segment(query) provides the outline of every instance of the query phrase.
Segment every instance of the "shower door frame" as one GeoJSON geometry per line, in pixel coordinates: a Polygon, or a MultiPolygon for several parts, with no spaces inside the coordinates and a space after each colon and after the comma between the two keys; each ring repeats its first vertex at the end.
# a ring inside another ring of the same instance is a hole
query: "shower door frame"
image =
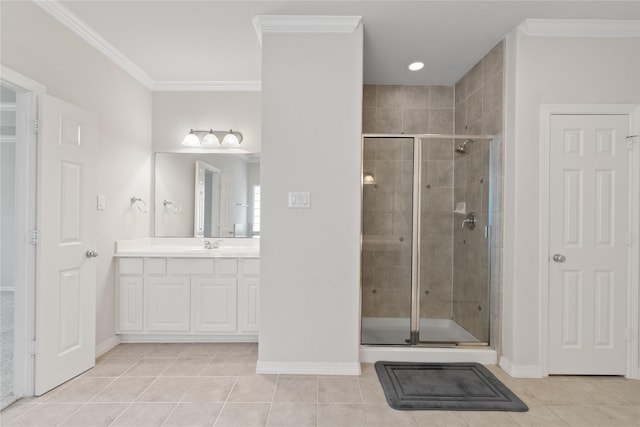
{"type": "MultiPolygon", "coordinates": [[[[407,344],[365,344],[361,342],[361,345],[368,345],[428,347],[461,347],[465,346],[474,347],[489,347],[491,340],[491,316],[487,319],[489,335],[486,342],[472,342],[420,341],[420,287],[421,269],[420,265],[421,255],[421,222],[420,218],[422,205],[421,200],[422,164],[422,140],[429,139],[456,139],[487,140],[489,153],[489,177],[491,177],[492,141],[496,137],[492,135],[470,134],[397,134],[375,133],[363,133],[361,137],[361,212],[364,212],[364,143],[367,138],[396,138],[413,139],[413,179],[412,228],[411,292],[410,319],[410,335],[407,344]]],[[[491,235],[493,194],[492,184],[490,181],[489,190],[489,205],[487,209],[488,220],[487,228],[484,232],[487,239],[487,257],[488,263],[487,286],[489,304],[491,308],[491,235]]],[[[362,331],[362,293],[364,278],[361,261],[360,297],[361,301],[360,308],[361,330],[362,331]]],[[[363,230],[361,230],[361,260],[363,251],[363,230]]],[[[360,337],[362,341],[362,332],[360,337]]]]}

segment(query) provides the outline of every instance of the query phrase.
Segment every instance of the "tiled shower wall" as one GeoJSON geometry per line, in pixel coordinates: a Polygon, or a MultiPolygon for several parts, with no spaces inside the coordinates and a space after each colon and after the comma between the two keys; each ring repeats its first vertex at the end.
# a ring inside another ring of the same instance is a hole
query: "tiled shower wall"
{"type": "MultiPolygon", "coordinates": [[[[363,250],[363,317],[409,317],[411,298],[411,234],[412,186],[412,140],[368,139],[364,144],[364,171],[373,173],[377,182],[375,186],[368,185],[364,187],[363,250]],[[396,185],[389,181],[389,174],[395,174],[396,185]]],[[[421,312],[429,314],[423,317],[451,319],[452,313],[452,268],[453,244],[452,240],[453,162],[453,140],[425,140],[422,149],[423,190],[421,220],[423,225],[421,269],[430,273],[422,275],[421,291],[426,298],[421,298],[421,312]]],[[[450,86],[365,85],[363,133],[439,133],[452,134],[454,126],[454,88],[450,86]]]]}
{"type": "MultiPolygon", "coordinates": [[[[491,142],[494,155],[489,166],[488,141],[478,141],[468,144],[468,154],[462,155],[454,152],[454,140],[427,140],[423,143],[422,222],[422,251],[421,268],[424,273],[421,284],[421,316],[431,318],[452,318],[481,340],[488,340],[487,317],[492,313],[492,343],[496,345],[500,297],[502,241],[500,232],[502,215],[502,140],[498,137],[491,142]],[[459,227],[463,217],[452,213],[455,201],[466,201],[468,210],[484,211],[473,234],[459,227]],[[486,291],[487,265],[486,241],[483,236],[483,228],[487,221],[488,208],[493,218],[493,229],[491,265],[491,302],[486,291]],[[489,206],[489,191],[493,202],[489,206]]],[[[437,86],[364,85],[363,133],[444,133],[500,135],[502,131],[503,91],[503,54],[504,42],[500,42],[453,87],[437,86]]],[[[397,263],[410,267],[410,250],[392,249],[389,245],[382,249],[364,243],[365,255],[363,262],[363,317],[408,317],[410,300],[410,270],[384,278],[385,271],[398,273],[397,263]]],[[[373,203],[375,192],[382,193],[381,187],[364,186],[364,234],[384,235],[382,223],[374,224],[373,203]]],[[[374,173],[383,155],[368,154],[365,142],[364,170],[374,173]]],[[[407,209],[407,203],[393,204],[386,195],[388,215],[398,208],[407,209]]],[[[376,203],[378,211],[385,204],[376,203]]]]}
{"type": "Polygon", "coordinates": [[[476,134],[499,135],[491,141],[475,141],[467,145],[467,154],[455,154],[454,166],[456,177],[454,202],[465,201],[467,212],[476,211],[478,224],[473,231],[456,226],[465,216],[455,215],[453,265],[453,319],[481,341],[489,341],[490,327],[494,328],[491,334],[492,345],[497,348],[500,292],[502,247],[501,231],[502,207],[502,141],[500,137],[503,125],[503,73],[504,42],[500,42],[462,78],[455,84],[455,130],[457,134],[476,134]],[[489,215],[493,215],[490,266],[488,260],[487,241],[483,235],[484,228],[489,222],[489,215]],[[490,298],[486,285],[491,270],[490,298]],[[493,152],[489,155],[489,143],[493,152]]]}

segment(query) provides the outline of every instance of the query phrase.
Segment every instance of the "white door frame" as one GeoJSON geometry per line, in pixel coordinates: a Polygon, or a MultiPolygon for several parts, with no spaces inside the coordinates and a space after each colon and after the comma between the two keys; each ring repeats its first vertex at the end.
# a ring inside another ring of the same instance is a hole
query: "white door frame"
{"type": "Polygon", "coordinates": [[[18,215],[16,233],[17,240],[16,263],[16,281],[25,285],[16,287],[15,299],[15,311],[17,319],[21,320],[14,325],[16,340],[14,366],[16,381],[14,388],[16,397],[34,396],[35,374],[32,343],[35,338],[35,301],[37,274],[36,246],[29,243],[28,235],[32,230],[37,230],[40,220],[37,208],[39,197],[39,160],[41,156],[41,135],[34,133],[34,121],[42,110],[46,90],[45,86],[4,66],[0,66],[0,78],[5,82],[27,93],[29,98],[28,110],[24,117],[20,118],[27,143],[17,145],[18,171],[16,185],[16,209],[26,215],[18,215]]]}
{"type": "MultiPolygon", "coordinates": [[[[549,259],[550,255],[549,242],[550,182],[549,183],[550,163],[549,155],[550,137],[550,119],[553,114],[585,114],[598,115],[613,114],[629,116],[629,135],[640,135],[640,106],[629,104],[543,104],[540,110],[540,132],[539,205],[539,303],[540,310],[539,323],[539,359],[542,376],[549,376],[548,362],[549,272],[549,259]]],[[[638,266],[640,259],[639,241],[640,215],[640,136],[627,141],[633,141],[632,148],[629,152],[630,179],[629,186],[629,218],[632,241],[628,252],[629,262],[627,298],[628,302],[627,327],[628,332],[626,377],[640,379],[638,347],[640,337],[638,312],[639,308],[639,286],[640,272],[638,266]]]]}

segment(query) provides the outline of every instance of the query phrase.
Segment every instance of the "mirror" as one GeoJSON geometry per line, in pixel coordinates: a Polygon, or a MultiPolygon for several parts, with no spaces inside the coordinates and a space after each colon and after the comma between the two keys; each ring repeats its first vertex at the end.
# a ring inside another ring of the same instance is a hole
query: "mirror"
{"type": "Polygon", "coordinates": [[[259,154],[203,153],[155,153],[155,237],[258,237],[260,232],[260,173],[259,154]]]}

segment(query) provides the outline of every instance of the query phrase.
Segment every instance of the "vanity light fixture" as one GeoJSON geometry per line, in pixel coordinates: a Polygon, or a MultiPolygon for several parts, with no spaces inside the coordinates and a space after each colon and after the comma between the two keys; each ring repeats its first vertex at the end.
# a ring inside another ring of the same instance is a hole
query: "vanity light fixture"
{"type": "Polygon", "coordinates": [[[422,62],[414,62],[408,65],[408,69],[412,71],[416,71],[420,70],[424,67],[424,63],[422,62]]]}
{"type": "Polygon", "coordinates": [[[217,146],[220,147],[235,147],[239,146],[243,139],[243,136],[240,132],[231,130],[227,131],[201,130],[191,129],[189,133],[183,138],[182,145],[189,147],[212,148],[217,146]]]}

